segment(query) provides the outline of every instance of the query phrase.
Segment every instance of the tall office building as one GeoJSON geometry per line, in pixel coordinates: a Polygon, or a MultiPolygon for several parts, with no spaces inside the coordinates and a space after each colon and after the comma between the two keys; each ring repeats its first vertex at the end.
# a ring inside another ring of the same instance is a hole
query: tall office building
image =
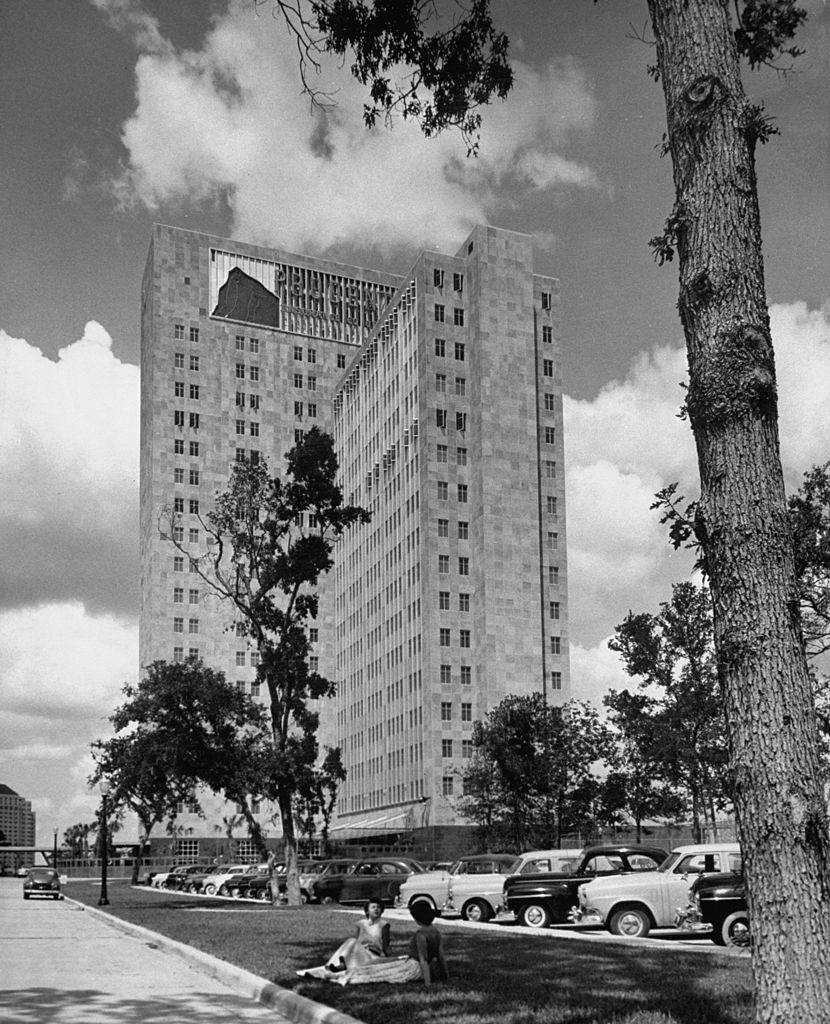
{"type": "MultiPolygon", "coordinates": [[[[159,512],[167,506],[179,513],[178,539],[195,559],[207,549],[199,519],[226,484],[234,460],[264,456],[275,473],[301,432],[314,424],[335,434],[346,498],[373,510],[372,524],[349,531],[336,550],[336,569],[322,582],[320,615],[311,636],[320,671],[340,682],[339,695],[325,707],[320,739],[341,745],[350,774],[337,809],[344,828],[369,823],[437,824],[456,822],[463,767],[470,753],[471,725],[506,694],[545,690],[557,702],[569,697],[561,391],[558,351],[556,281],[534,275],[530,237],[491,228],[476,228],[455,257],[424,252],[404,278],[163,226],[155,226],[142,288],[141,535],[140,665],[198,655],[256,697],[256,652],[234,632],[232,611],[209,594],[185,556],[159,533],[159,512]]],[[[207,813],[219,820],[218,804],[207,813]]]]}
{"type": "Polygon", "coordinates": [[[5,784],[0,784],[0,861],[8,871],[19,864],[30,865],[34,863],[34,853],[3,853],[2,846],[21,847],[34,847],[36,838],[36,815],[32,810],[31,803],[5,784]]]}

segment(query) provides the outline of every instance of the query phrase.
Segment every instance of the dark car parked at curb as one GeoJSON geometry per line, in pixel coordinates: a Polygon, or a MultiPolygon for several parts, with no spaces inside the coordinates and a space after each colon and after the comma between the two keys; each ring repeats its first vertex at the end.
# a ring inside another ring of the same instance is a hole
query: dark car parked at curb
{"type": "Polygon", "coordinates": [[[202,865],[184,865],[173,868],[167,875],[161,887],[176,891],[188,891],[191,881],[199,880],[199,885],[207,877],[208,869],[202,865]]]}
{"type": "Polygon", "coordinates": [[[688,906],[678,911],[674,924],[682,930],[699,931],[711,928],[710,937],[715,944],[722,946],[748,946],[750,941],[749,919],[746,898],[744,874],[737,872],[722,872],[701,876],[692,884],[688,906]]]}
{"type": "Polygon", "coordinates": [[[655,870],[667,856],[667,852],[657,847],[606,845],[586,848],[571,872],[549,872],[508,876],[504,883],[502,909],[514,912],[518,924],[534,928],[544,928],[550,924],[567,922],[572,908],[577,905],[579,886],[601,876],[655,870]]]}
{"type": "Polygon", "coordinates": [[[26,901],[32,896],[42,896],[57,900],[63,899],[59,874],[54,868],[34,867],[28,869],[25,875],[23,883],[23,897],[26,901]]]}
{"type": "Polygon", "coordinates": [[[321,902],[362,903],[368,899],[377,899],[387,906],[393,906],[401,886],[411,874],[423,872],[423,868],[419,863],[408,858],[380,857],[357,861],[341,870],[330,872],[312,883],[313,898],[321,902]]]}

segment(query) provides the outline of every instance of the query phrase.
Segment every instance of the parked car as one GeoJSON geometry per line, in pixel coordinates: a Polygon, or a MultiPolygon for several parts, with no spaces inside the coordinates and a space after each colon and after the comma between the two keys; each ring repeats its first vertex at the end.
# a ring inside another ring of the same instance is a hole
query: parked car
{"type": "MultiPolygon", "coordinates": [[[[543,928],[553,923],[564,923],[570,919],[572,908],[577,904],[579,887],[589,881],[604,876],[617,876],[627,873],[641,873],[654,870],[667,856],[666,850],[642,846],[603,845],[586,848],[575,861],[565,865],[564,869],[538,872],[519,870],[504,880],[501,904],[504,910],[513,912],[519,924],[533,928],[543,928]]],[[[559,851],[566,854],[574,851],[559,851]]]]}
{"type": "Polygon", "coordinates": [[[723,946],[748,946],[750,940],[749,923],[744,876],[739,870],[709,875],[703,875],[697,878],[692,885],[688,905],[677,913],[674,924],[683,930],[710,930],[710,937],[715,944],[723,946]]]}
{"type": "Polygon", "coordinates": [[[32,896],[43,896],[58,900],[63,899],[59,874],[55,869],[43,867],[32,867],[27,869],[23,883],[23,897],[26,901],[32,896]]]}
{"type": "Polygon", "coordinates": [[[499,902],[505,875],[509,873],[517,862],[514,854],[484,854],[463,857],[452,863],[448,870],[433,870],[413,875],[401,886],[396,905],[411,907],[415,902],[426,901],[440,914],[459,913],[464,920],[487,921],[494,916],[499,902]]]}
{"type": "Polygon", "coordinates": [[[420,873],[424,870],[419,863],[409,858],[381,857],[358,861],[340,870],[332,870],[312,884],[313,897],[321,902],[361,903],[369,899],[379,899],[386,905],[393,905],[402,885],[413,873],[420,873]]]}
{"type": "Polygon", "coordinates": [[[166,871],[154,872],[149,873],[146,880],[147,884],[155,888],[162,888],[169,874],[176,869],[177,865],[171,865],[166,871]]]}
{"type": "Polygon", "coordinates": [[[256,866],[249,864],[228,864],[215,866],[211,873],[206,876],[202,885],[202,892],[206,895],[216,895],[222,886],[237,876],[241,876],[256,871],[256,866]]]}
{"type": "Polygon", "coordinates": [[[180,865],[169,872],[160,887],[176,891],[187,890],[191,879],[195,880],[199,878],[199,885],[206,876],[205,871],[205,866],[189,864],[191,865],[180,865]]]}
{"type": "Polygon", "coordinates": [[[220,895],[230,896],[235,899],[242,898],[255,898],[270,899],[270,892],[269,887],[271,874],[269,866],[265,864],[259,864],[251,871],[233,876],[219,888],[220,895]],[[264,896],[258,892],[253,896],[248,896],[252,885],[256,891],[259,886],[263,886],[264,896]]]}
{"type": "Polygon", "coordinates": [[[578,919],[584,923],[602,923],[615,935],[630,937],[643,937],[654,927],[672,927],[677,911],[688,903],[690,887],[697,876],[729,870],[734,860],[740,856],[739,846],[733,843],[687,845],[675,849],[658,869],[619,877],[602,878],[580,885],[578,919]]]}

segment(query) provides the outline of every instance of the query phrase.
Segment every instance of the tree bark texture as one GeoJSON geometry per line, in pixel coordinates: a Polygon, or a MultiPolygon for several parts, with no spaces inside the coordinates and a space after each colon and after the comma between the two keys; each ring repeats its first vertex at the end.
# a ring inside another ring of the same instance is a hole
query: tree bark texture
{"type": "Polygon", "coordinates": [[[701,482],[699,533],[712,590],[717,658],[728,723],[731,774],[748,885],[758,1024],[826,1024],[830,1010],[830,874],[827,809],[820,781],[818,733],[801,634],[779,449],[775,371],[765,292],[754,156],[758,113],[744,97],[727,0],[648,0],[665,98],[676,198],[669,231],[678,250],[680,282],[679,309],[687,344],[689,375],[687,406],[696,441],[701,482]]]}

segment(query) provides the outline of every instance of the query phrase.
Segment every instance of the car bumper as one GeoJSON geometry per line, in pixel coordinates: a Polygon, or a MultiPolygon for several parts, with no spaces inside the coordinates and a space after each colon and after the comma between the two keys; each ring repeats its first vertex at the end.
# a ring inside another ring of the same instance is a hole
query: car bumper
{"type": "Polygon", "coordinates": [[[698,909],[692,905],[688,905],[683,908],[678,908],[675,915],[674,922],[674,927],[686,932],[706,932],[711,931],[711,925],[703,921],[700,913],[698,909]]]}
{"type": "Polygon", "coordinates": [[[604,924],[605,918],[597,908],[580,905],[571,908],[567,919],[572,923],[576,924],[600,926],[604,924]]]}

